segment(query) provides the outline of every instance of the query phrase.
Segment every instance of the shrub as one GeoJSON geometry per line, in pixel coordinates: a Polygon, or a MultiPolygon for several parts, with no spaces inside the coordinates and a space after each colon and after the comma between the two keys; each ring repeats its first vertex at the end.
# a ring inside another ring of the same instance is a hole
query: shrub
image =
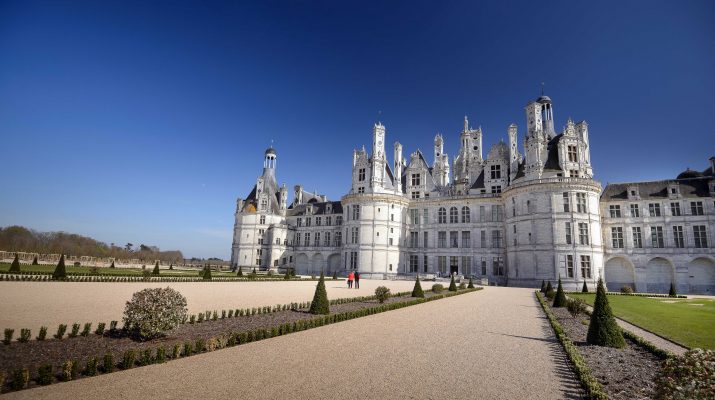
{"type": "Polygon", "coordinates": [[[215,321],[218,319],[218,315],[216,310],[214,310],[212,314],[212,320],[215,321]]]}
{"type": "Polygon", "coordinates": [[[78,323],[73,323],[71,331],[68,335],[68,337],[73,338],[77,336],[79,332],[80,326],[80,324],[78,323]]]}
{"type": "Polygon", "coordinates": [[[625,344],[623,336],[612,314],[602,279],[599,278],[593,310],[590,321],[587,337],[587,343],[594,345],[618,348],[622,348],[625,344]]]}
{"type": "Polygon", "coordinates": [[[555,297],[556,293],[553,289],[546,291],[546,296],[549,300],[553,300],[555,297]]]}
{"type": "Polygon", "coordinates": [[[467,283],[461,282],[458,287],[460,289],[466,289],[467,285],[465,284],[467,283]]]}
{"type": "Polygon", "coordinates": [[[72,360],[67,360],[62,366],[60,373],[60,379],[63,381],[70,381],[74,379],[78,376],[79,365],[78,361],[72,360]]]}
{"type": "Polygon", "coordinates": [[[286,280],[290,280],[291,278],[290,274],[287,270],[286,273],[284,275],[283,279],[286,280]]]}
{"type": "Polygon", "coordinates": [[[553,306],[554,308],[558,308],[565,307],[566,305],[566,298],[562,285],[561,278],[559,277],[557,289],[555,297],[553,302],[553,306]]]}
{"type": "Polygon", "coordinates": [[[184,357],[191,356],[193,352],[193,343],[191,342],[185,342],[184,345],[183,351],[183,355],[184,357]]]}
{"type": "Polygon", "coordinates": [[[126,303],[123,321],[128,332],[138,338],[144,340],[160,336],[166,331],[175,327],[185,319],[187,314],[187,303],[185,297],[171,287],[165,288],[150,288],[134,293],[132,300],[126,303]]]}
{"type": "Polygon", "coordinates": [[[542,280],[542,282],[540,292],[545,294],[546,292],[546,284],[545,280],[542,280]]]}
{"type": "Polygon", "coordinates": [[[139,363],[142,367],[143,366],[149,365],[153,363],[152,350],[151,348],[147,348],[142,351],[141,350],[140,356],[139,363]]]}
{"type": "Polygon", "coordinates": [[[194,349],[196,353],[199,353],[205,350],[205,345],[206,341],[202,338],[200,338],[195,341],[195,345],[194,349]]]}
{"type": "Polygon", "coordinates": [[[97,374],[98,366],[98,360],[96,357],[92,357],[87,360],[85,368],[84,373],[87,376],[94,376],[97,374]]]}
{"type": "Polygon", "coordinates": [[[114,371],[115,367],[113,355],[113,354],[109,352],[104,355],[103,360],[103,372],[108,373],[110,373],[114,371]]]}
{"type": "Polygon", "coordinates": [[[85,323],[83,327],[83,329],[80,335],[85,337],[89,335],[91,331],[91,323],[85,323]]]}
{"type": "Polygon", "coordinates": [[[312,314],[330,314],[329,303],[325,286],[323,273],[321,271],[321,276],[316,288],[313,300],[311,303],[310,312],[312,314]]]}
{"type": "Polygon", "coordinates": [[[18,254],[16,253],[13,261],[9,270],[7,271],[10,273],[19,273],[21,272],[20,265],[19,261],[18,254]]]}
{"type": "Polygon", "coordinates": [[[715,352],[711,350],[693,349],[683,355],[666,359],[660,372],[655,381],[656,385],[656,398],[685,400],[690,399],[715,399],[715,352]]]}
{"type": "Polygon", "coordinates": [[[181,355],[181,344],[178,344],[178,343],[174,345],[172,351],[172,358],[174,359],[178,359],[181,355]]]}
{"type": "Polygon", "coordinates": [[[131,368],[134,366],[135,362],[136,355],[135,350],[126,350],[123,355],[122,361],[121,368],[126,370],[131,368]]]}
{"type": "Polygon", "coordinates": [[[582,293],[588,293],[588,289],[587,284],[585,279],[582,287],[582,293]]]}
{"type": "Polygon", "coordinates": [[[475,287],[474,286],[472,278],[470,276],[469,281],[467,287],[467,288],[471,289],[475,287]]]}
{"type": "Polygon", "coordinates": [[[443,291],[444,290],[444,286],[441,284],[433,284],[432,289],[432,291],[435,293],[439,293],[443,291]]]}
{"type": "Polygon", "coordinates": [[[39,265],[38,261],[38,257],[36,254],[33,259],[32,265],[39,265]]]}
{"type": "Polygon", "coordinates": [[[411,294],[411,297],[421,298],[425,298],[424,293],[420,283],[419,276],[416,276],[415,284],[413,290],[411,294]]]}
{"type": "Polygon", "coordinates": [[[198,317],[197,323],[199,323],[203,322],[204,318],[204,313],[200,313],[199,312],[198,317]]]}
{"type": "Polygon", "coordinates": [[[674,283],[672,282],[671,281],[669,293],[668,295],[671,297],[676,297],[677,295],[677,294],[674,283]]]}
{"type": "Polygon", "coordinates": [[[98,335],[102,336],[104,333],[106,324],[103,322],[100,323],[99,322],[95,331],[95,334],[98,335]]]}
{"type": "Polygon", "coordinates": [[[587,309],[586,302],[579,298],[569,298],[566,303],[566,307],[570,314],[575,318],[580,314],[585,314],[587,309]]]}
{"type": "Polygon", "coordinates": [[[20,337],[18,339],[19,342],[24,343],[28,342],[29,341],[31,336],[31,332],[30,329],[21,329],[20,333],[20,337]]]}
{"type": "Polygon", "coordinates": [[[453,292],[458,290],[457,289],[457,288],[454,277],[454,274],[452,274],[450,284],[448,290],[453,292]]]}
{"type": "Polygon", "coordinates": [[[38,367],[38,377],[36,381],[39,385],[48,385],[52,383],[54,379],[53,374],[53,368],[51,364],[46,364],[38,367]]]}
{"type": "Polygon", "coordinates": [[[390,289],[384,286],[380,286],[375,289],[375,296],[380,303],[384,303],[384,301],[388,299],[390,295],[390,289]]]}
{"type": "Polygon", "coordinates": [[[64,254],[62,254],[58,263],[51,277],[55,280],[66,279],[66,271],[64,254]]]}
{"type": "Polygon", "coordinates": [[[173,264],[170,264],[169,270],[173,270],[173,264]]]}
{"type": "Polygon", "coordinates": [[[545,294],[548,293],[548,292],[553,290],[553,288],[550,281],[547,282],[546,290],[545,294]]]}
{"type": "Polygon", "coordinates": [[[26,388],[28,384],[29,380],[29,371],[25,368],[21,369],[17,369],[13,371],[10,386],[13,390],[20,390],[26,388]]]}
{"type": "Polygon", "coordinates": [[[209,266],[206,266],[204,270],[203,277],[204,280],[212,280],[212,274],[211,270],[209,266]]]}
{"type": "Polygon", "coordinates": [[[624,294],[632,294],[633,292],[633,290],[631,286],[625,285],[621,287],[620,292],[624,294]]]}
{"type": "Polygon", "coordinates": [[[14,333],[14,329],[7,328],[5,329],[4,330],[4,337],[3,342],[5,345],[9,345],[11,343],[14,333]]]}
{"type": "Polygon", "coordinates": [[[159,364],[166,362],[166,350],[164,346],[160,346],[156,349],[156,353],[155,362],[159,364]]]}
{"type": "Polygon", "coordinates": [[[152,270],[152,275],[157,276],[161,275],[160,274],[159,266],[159,262],[157,260],[156,262],[153,271],[152,270]]]}
{"type": "Polygon", "coordinates": [[[42,326],[38,335],[36,338],[36,340],[41,341],[45,340],[47,332],[47,327],[43,326],[42,326]]]}
{"type": "Polygon", "coordinates": [[[242,268],[240,265],[238,271],[237,275],[238,277],[242,277],[243,275],[242,268]]]}
{"type": "Polygon", "coordinates": [[[117,330],[118,321],[110,321],[110,332],[115,333],[117,330]]]}
{"type": "Polygon", "coordinates": [[[110,267],[108,268],[115,268],[115,263],[116,262],[112,261],[110,267]]]}

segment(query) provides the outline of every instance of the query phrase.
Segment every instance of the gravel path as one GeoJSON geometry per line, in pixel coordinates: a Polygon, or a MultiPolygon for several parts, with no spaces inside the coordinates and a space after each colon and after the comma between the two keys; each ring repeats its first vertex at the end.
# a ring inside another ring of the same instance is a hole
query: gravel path
{"type": "MultiPolygon", "coordinates": [[[[208,282],[152,283],[137,282],[125,283],[75,282],[8,282],[2,281],[0,287],[0,329],[13,328],[17,337],[21,328],[31,328],[33,337],[37,335],[41,326],[47,326],[49,335],[56,333],[58,324],[66,324],[92,322],[94,328],[98,322],[121,321],[126,301],[130,299],[133,293],[147,287],[173,287],[187,298],[189,314],[212,310],[253,307],[308,301],[312,300],[317,281],[291,282],[276,281],[264,282],[208,282]]],[[[325,280],[329,298],[340,298],[373,295],[376,287],[382,285],[389,287],[394,292],[412,291],[413,281],[390,281],[361,279],[360,289],[348,289],[344,280],[325,280]]]]}
{"type": "Polygon", "coordinates": [[[33,398],[42,399],[108,398],[117,399],[154,398],[162,399],[187,398],[215,398],[270,399],[279,398],[344,399],[397,398],[406,399],[534,399],[581,398],[581,391],[531,289],[489,287],[482,291],[458,296],[214,352],[157,365],[8,394],[7,399],[33,398]]]}

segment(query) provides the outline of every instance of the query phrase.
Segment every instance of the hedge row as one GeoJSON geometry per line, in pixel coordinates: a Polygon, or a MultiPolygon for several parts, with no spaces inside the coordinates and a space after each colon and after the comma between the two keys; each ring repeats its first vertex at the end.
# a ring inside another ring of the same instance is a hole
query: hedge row
{"type": "MultiPolygon", "coordinates": [[[[610,292],[605,293],[608,295],[628,296],[643,297],[666,298],[688,298],[684,295],[680,295],[672,296],[665,294],[641,293],[632,293],[610,292]]],[[[583,292],[579,291],[567,291],[566,294],[583,294],[583,292]]],[[[593,291],[589,293],[594,293],[593,291]]]]}
{"type": "MultiPolygon", "coordinates": [[[[473,288],[437,295],[427,298],[420,298],[399,302],[378,305],[364,309],[314,317],[310,319],[296,321],[275,326],[270,328],[239,332],[232,332],[208,339],[199,339],[174,345],[170,350],[161,345],[155,349],[133,350],[126,350],[118,363],[110,352],[101,357],[92,357],[85,362],[85,367],[81,371],[79,360],[68,360],[59,371],[53,371],[52,365],[43,365],[38,368],[37,375],[34,379],[39,385],[47,385],[55,382],[58,372],[61,381],[73,380],[81,375],[88,376],[94,376],[101,372],[109,373],[119,369],[130,369],[134,367],[160,363],[204,352],[208,352],[305,330],[357,318],[402,308],[431,301],[463,294],[475,291],[482,288],[473,288]]],[[[10,389],[19,390],[27,388],[30,380],[30,371],[26,368],[14,370],[10,375],[10,389]]],[[[5,374],[0,370],[0,378],[5,374]]]]}
{"type": "Polygon", "coordinates": [[[256,278],[254,279],[242,277],[215,277],[210,280],[206,280],[201,277],[188,277],[148,276],[150,277],[134,276],[100,275],[82,274],[68,274],[66,278],[59,280],[53,280],[51,274],[37,273],[24,273],[20,274],[0,274],[0,281],[24,281],[41,282],[52,281],[81,282],[245,282],[268,281],[316,281],[319,279],[305,278],[293,278],[289,280],[282,278],[256,278]]]}
{"type": "Polygon", "coordinates": [[[589,398],[592,399],[606,400],[608,397],[600,383],[592,374],[589,368],[577,348],[566,334],[558,321],[546,303],[541,293],[536,290],[536,296],[542,307],[558,339],[565,351],[573,366],[579,380],[586,391],[589,398]]]}

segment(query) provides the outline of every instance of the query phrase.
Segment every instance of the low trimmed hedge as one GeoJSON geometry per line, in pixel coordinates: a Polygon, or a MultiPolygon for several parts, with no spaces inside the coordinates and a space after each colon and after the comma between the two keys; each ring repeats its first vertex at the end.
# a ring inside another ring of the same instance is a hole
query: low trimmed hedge
{"type": "MultiPolygon", "coordinates": [[[[666,294],[641,293],[632,293],[610,292],[606,292],[607,295],[628,296],[644,297],[665,298],[688,298],[684,295],[670,296],[666,294]]],[[[586,294],[580,291],[567,291],[566,294],[586,294]]],[[[594,293],[593,291],[589,293],[594,293]]]]}
{"type": "Polygon", "coordinates": [[[590,369],[576,347],[564,331],[562,327],[544,300],[540,291],[536,291],[535,294],[545,313],[557,337],[573,366],[578,378],[590,399],[606,400],[608,397],[602,386],[592,374],[590,369]]]}

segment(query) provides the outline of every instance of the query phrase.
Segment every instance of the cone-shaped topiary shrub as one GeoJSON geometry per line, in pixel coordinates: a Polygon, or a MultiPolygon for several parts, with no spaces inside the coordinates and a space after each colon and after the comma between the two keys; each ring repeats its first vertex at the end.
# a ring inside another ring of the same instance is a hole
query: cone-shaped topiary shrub
{"type": "Polygon", "coordinates": [[[14,259],[8,272],[11,273],[19,273],[21,272],[20,268],[19,257],[18,259],[18,255],[16,252],[14,259]]]}
{"type": "Polygon", "coordinates": [[[424,293],[420,283],[419,276],[417,276],[416,279],[415,284],[411,295],[412,297],[421,298],[425,298],[424,293]]]}
{"type": "Polygon", "coordinates": [[[621,331],[614,318],[610,307],[602,280],[599,278],[593,310],[590,321],[587,337],[587,344],[618,348],[622,348],[625,344],[621,331]]]}
{"type": "Polygon", "coordinates": [[[290,280],[291,278],[290,271],[287,270],[284,275],[284,280],[290,280]]]}
{"type": "Polygon", "coordinates": [[[546,283],[543,279],[542,282],[541,287],[540,289],[541,293],[546,293],[546,283]]]}
{"type": "Polygon", "coordinates": [[[65,279],[66,277],[66,271],[64,255],[62,254],[58,263],[52,275],[52,278],[56,280],[61,279],[65,279]]]}
{"type": "Polygon", "coordinates": [[[237,276],[239,277],[243,276],[242,268],[240,265],[238,269],[237,276]]]}
{"type": "Polygon", "coordinates": [[[474,286],[472,278],[470,276],[469,281],[467,287],[468,288],[470,289],[475,287],[474,286]]]}
{"type": "Polygon", "coordinates": [[[34,256],[33,260],[32,265],[36,265],[40,264],[38,262],[38,256],[34,256]]]}
{"type": "Polygon", "coordinates": [[[455,282],[454,275],[452,275],[450,284],[448,290],[451,291],[457,291],[457,287],[455,282]]]}
{"type": "Polygon", "coordinates": [[[338,279],[337,272],[338,271],[334,271],[332,279],[335,280],[337,280],[338,279]]]}
{"type": "Polygon", "coordinates": [[[557,308],[566,306],[566,297],[562,287],[561,278],[559,277],[558,283],[557,290],[553,303],[553,307],[557,308]]]}
{"type": "Polygon", "coordinates": [[[113,260],[109,268],[115,268],[115,263],[113,260]]]}
{"type": "Polygon", "coordinates": [[[588,293],[588,289],[586,281],[584,279],[584,282],[582,288],[582,293],[588,293]]]}
{"type": "Polygon", "coordinates": [[[313,314],[329,314],[329,301],[328,299],[324,281],[324,274],[321,272],[320,278],[317,285],[313,300],[311,304],[309,313],[313,314]]]}
{"type": "Polygon", "coordinates": [[[206,280],[212,280],[212,275],[211,270],[209,266],[206,266],[203,275],[203,279],[206,280]]]}
{"type": "Polygon", "coordinates": [[[674,283],[672,281],[671,283],[669,292],[669,296],[672,297],[676,297],[677,295],[677,294],[674,283]]]}
{"type": "Polygon", "coordinates": [[[159,266],[158,260],[155,264],[152,274],[152,275],[157,276],[159,276],[160,275],[159,266]]]}
{"type": "Polygon", "coordinates": [[[546,292],[552,291],[553,289],[552,284],[551,286],[550,280],[548,283],[547,281],[546,292]]]}
{"type": "Polygon", "coordinates": [[[173,264],[174,263],[170,264],[169,270],[173,270],[173,264]]]}

